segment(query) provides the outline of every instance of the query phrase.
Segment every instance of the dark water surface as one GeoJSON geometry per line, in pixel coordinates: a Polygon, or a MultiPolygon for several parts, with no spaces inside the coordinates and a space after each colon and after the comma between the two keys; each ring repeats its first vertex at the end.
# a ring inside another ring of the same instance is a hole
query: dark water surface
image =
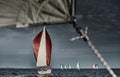
{"type": "MultiPolygon", "coordinates": [[[[40,75],[37,75],[37,69],[0,69],[0,77],[112,77],[108,72],[106,69],[79,69],[81,70],[73,69],[52,69],[52,73],[53,74],[44,76],[40,75]]],[[[116,76],[120,77],[120,69],[113,69],[113,71],[118,75],[116,76]]]]}

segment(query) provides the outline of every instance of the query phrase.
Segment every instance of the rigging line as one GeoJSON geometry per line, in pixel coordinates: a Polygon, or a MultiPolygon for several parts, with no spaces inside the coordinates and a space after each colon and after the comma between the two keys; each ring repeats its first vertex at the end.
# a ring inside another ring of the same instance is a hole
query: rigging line
{"type": "Polygon", "coordinates": [[[50,1],[51,0],[48,0],[44,1],[38,9],[38,10],[35,17],[36,17],[36,22],[37,22],[39,15],[40,12],[42,8],[46,3],[50,1]]]}
{"type": "Polygon", "coordinates": [[[28,17],[29,19],[28,14],[29,6],[30,5],[26,4],[25,15],[24,14],[25,20],[25,25],[27,23],[28,25],[28,17]]]}
{"type": "Polygon", "coordinates": [[[35,3],[31,0],[29,0],[29,5],[31,12],[32,19],[31,19],[33,22],[34,24],[36,22],[35,13],[35,11],[32,5],[33,4],[35,3]]]}
{"type": "Polygon", "coordinates": [[[113,77],[117,77],[117,76],[108,64],[104,59],[102,56],[95,47],[90,40],[88,35],[83,31],[81,27],[78,27],[76,22],[76,18],[74,18],[73,23],[73,25],[76,30],[80,35],[82,37],[83,35],[83,40],[87,43],[89,47],[97,57],[100,61],[105,67],[112,76],[113,77]]]}

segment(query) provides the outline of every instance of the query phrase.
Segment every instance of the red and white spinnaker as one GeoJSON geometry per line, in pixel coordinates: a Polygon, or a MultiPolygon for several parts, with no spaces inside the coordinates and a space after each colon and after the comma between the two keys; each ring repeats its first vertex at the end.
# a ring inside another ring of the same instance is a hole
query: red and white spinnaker
{"type": "MultiPolygon", "coordinates": [[[[34,38],[33,43],[34,53],[36,61],[37,61],[36,66],[39,67],[50,67],[51,54],[52,46],[51,40],[49,35],[48,32],[45,27],[44,27],[42,31],[34,38]]],[[[51,72],[50,70],[49,73],[51,72]]],[[[38,72],[39,74],[39,71],[38,72]]]]}

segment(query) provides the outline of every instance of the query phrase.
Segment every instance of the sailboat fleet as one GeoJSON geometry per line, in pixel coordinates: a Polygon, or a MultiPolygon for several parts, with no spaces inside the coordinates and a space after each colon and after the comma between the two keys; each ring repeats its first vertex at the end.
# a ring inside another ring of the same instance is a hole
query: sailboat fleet
{"type": "MultiPolygon", "coordinates": [[[[72,66],[70,65],[67,66],[67,65],[60,64],[60,68],[63,69],[72,69],[72,66]]],[[[76,68],[74,68],[80,70],[80,63],[79,60],[76,64],[76,68]]]]}
{"type": "MultiPolygon", "coordinates": [[[[76,64],[76,67],[74,68],[70,65],[67,66],[67,65],[60,64],[60,69],[75,69],[80,70],[80,64],[79,60],[76,64]]],[[[99,69],[99,68],[98,64],[93,64],[92,67],[92,69],[99,69]]]]}
{"type": "MultiPolygon", "coordinates": [[[[46,28],[44,27],[42,31],[36,36],[35,37],[33,40],[33,44],[34,54],[36,61],[36,65],[38,69],[38,74],[50,74],[51,72],[50,62],[51,60],[52,45],[50,37],[48,32],[46,28]]],[[[72,68],[69,64],[68,68],[67,67],[67,65],[65,65],[61,64],[60,67],[61,69],[71,69],[72,68]]],[[[80,65],[79,60],[76,65],[77,69],[79,70],[80,69],[80,65]]]]}
{"type": "MultiPolygon", "coordinates": [[[[38,74],[51,74],[51,69],[50,65],[51,57],[52,43],[48,32],[46,28],[44,27],[42,31],[36,36],[35,37],[33,40],[33,44],[34,54],[36,61],[36,66],[38,69],[38,74]]],[[[61,64],[60,63],[60,68],[63,69],[71,69],[72,68],[71,65],[67,65],[69,66],[61,64]]],[[[80,70],[80,63],[79,60],[76,64],[76,69],[80,70]]],[[[96,64],[94,64],[92,65],[93,69],[98,69],[98,65],[96,64]]]]}

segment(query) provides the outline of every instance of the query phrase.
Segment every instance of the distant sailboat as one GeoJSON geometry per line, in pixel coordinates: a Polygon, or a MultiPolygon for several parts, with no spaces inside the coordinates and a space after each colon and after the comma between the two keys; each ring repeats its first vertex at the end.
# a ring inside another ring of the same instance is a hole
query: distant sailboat
{"type": "Polygon", "coordinates": [[[63,69],[64,67],[64,65],[62,64],[60,64],[60,68],[63,69]]]}
{"type": "Polygon", "coordinates": [[[78,61],[76,65],[77,69],[80,70],[80,62],[78,61]]]}
{"type": "Polygon", "coordinates": [[[69,65],[68,68],[69,69],[73,68],[69,65]]]}
{"type": "Polygon", "coordinates": [[[65,64],[64,69],[67,69],[67,66],[65,64]]]}
{"type": "Polygon", "coordinates": [[[94,64],[92,65],[93,69],[98,69],[98,64],[94,64]]]}
{"type": "Polygon", "coordinates": [[[38,74],[50,74],[51,72],[50,62],[51,58],[51,53],[52,45],[50,37],[46,29],[45,30],[45,26],[44,29],[34,38],[33,43],[34,53],[36,61],[37,61],[36,65],[38,68],[38,74]]]}

